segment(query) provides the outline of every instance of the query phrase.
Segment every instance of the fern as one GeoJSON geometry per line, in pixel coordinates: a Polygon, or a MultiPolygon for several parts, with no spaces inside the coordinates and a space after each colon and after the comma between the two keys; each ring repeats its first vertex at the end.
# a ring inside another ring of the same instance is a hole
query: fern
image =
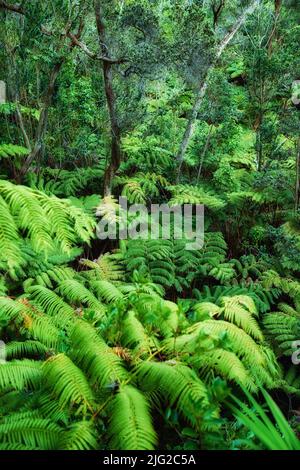
{"type": "Polygon", "coordinates": [[[119,357],[114,353],[112,349],[107,346],[105,342],[88,323],[79,320],[74,326],[70,336],[73,348],[71,354],[75,362],[81,366],[88,375],[93,383],[97,383],[101,387],[107,387],[115,382],[119,383],[127,378],[127,373],[119,357]]]}
{"type": "Polygon", "coordinates": [[[13,157],[24,156],[28,155],[29,151],[27,148],[18,145],[10,144],[0,144],[0,158],[8,158],[13,157]]]}
{"type": "Polygon", "coordinates": [[[3,391],[11,387],[16,390],[25,390],[29,387],[37,387],[41,381],[42,375],[41,364],[40,362],[27,359],[21,360],[14,360],[1,364],[0,365],[0,387],[3,391]]]}
{"type": "Polygon", "coordinates": [[[0,421],[0,435],[5,442],[11,444],[12,447],[21,443],[28,448],[44,450],[49,450],[58,448],[58,443],[62,432],[61,428],[50,420],[34,418],[22,419],[21,420],[17,413],[16,416],[13,415],[2,423],[0,421]]]}
{"type": "Polygon", "coordinates": [[[70,279],[72,280],[67,280],[60,283],[58,289],[63,296],[67,299],[74,304],[80,305],[82,304],[86,304],[90,307],[98,311],[101,315],[105,315],[105,308],[103,304],[84,286],[78,280],[70,279]]]}
{"type": "Polygon", "coordinates": [[[172,192],[172,197],[170,201],[169,200],[169,205],[173,206],[185,204],[203,204],[209,209],[216,211],[223,209],[225,206],[225,202],[219,197],[215,194],[204,189],[200,187],[196,187],[187,185],[179,185],[175,186],[169,186],[168,189],[172,192]]]}
{"type": "Polygon", "coordinates": [[[207,390],[205,386],[197,376],[190,368],[175,361],[160,363],[148,361],[150,362],[142,362],[137,368],[137,374],[139,382],[144,390],[148,392],[157,391],[163,399],[168,401],[177,408],[180,413],[189,421],[198,428],[200,428],[203,415],[209,403],[207,390]]]}
{"type": "Polygon", "coordinates": [[[98,448],[97,437],[96,431],[91,421],[79,421],[73,423],[64,433],[60,439],[58,448],[65,450],[73,451],[74,450],[85,450],[96,449],[98,448]]]}
{"type": "Polygon", "coordinates": [[[129,385],[122,385],[111,404],[110,410],[111,416],[108,431],[108,435],[110,439],[110,447],[113,449],[136,450],[153,450],[157,440],[155,431],[154,431],[148,403],[144,395],[135,388],[129,385]]]}
{"type": "Polygon", "coordinates": [[[77,413],[86,413],[88,409],[91,410],[94,399],[94,395],[84,374],[65,354],[59,354],[48,359],[43,365],[43,379],[59,402],[62,408],[68,405],[77,405],[78,407],[77,413]]]}
{"type": "Polygon", "coordinates": [[[1,207],[0,230],[1,243],[3,243],[4,254],[8,269],[14,274],[14,268],[22,265],[22,259],[19,245],[24,234],[29,238],[33,248],[37,251],[45,251],[46,255],[53,246],[53,238],[55,238],[63,251],[67,252],[80,240],[88,243],[93,235],[94,224],[93,220],[78,209],[71,206],[67,201],[63,201],[53,197],[49,197],[40,192],[32,190],[23,186],[13,184],[7,181],[0,180],[0,203],[1,207]]]}

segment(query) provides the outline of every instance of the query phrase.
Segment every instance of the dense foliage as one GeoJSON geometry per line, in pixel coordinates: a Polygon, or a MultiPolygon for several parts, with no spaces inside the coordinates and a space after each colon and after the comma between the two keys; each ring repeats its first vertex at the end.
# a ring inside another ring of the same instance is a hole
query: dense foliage
{"type": "Polygon", "coordinates": [[[54,0],[50,2],[22,1],[15,3],[0,1],[0,302],[0,450],[47,449],[83,450],[88,449],[299,449],[300,380],[297,350],[300,346],[300,122],[299,70],[300,8],[298,0],[54,0]],[[205,204],[205,234],[203,247],[188,251],[185,239],[98,240],[98,221],[112,221],[121,228],[119,196],[150,209],[151,204],[205,204]]]}

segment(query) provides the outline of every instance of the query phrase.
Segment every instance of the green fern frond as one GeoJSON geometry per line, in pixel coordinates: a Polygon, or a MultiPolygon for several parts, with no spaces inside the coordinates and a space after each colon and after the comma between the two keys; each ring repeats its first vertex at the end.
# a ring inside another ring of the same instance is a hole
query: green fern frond
{"type": "Polygon", "coordinates": [[[94,399],[94,395],[86,378],[82,371],[64,354],[61,353],[48,359],[43,365],[43,379],[59,402],[62,408],[66,407],[68,405],[72,406],[77,405],[78,407],[77,413],[86,413],[88,409],[91,410],[94,399]]]}
{"type": "Polygon", "coordinates": [[[141,388],[147,392],[157,391],[163,400],[168,400],[185,418],[185,419],[198,428],[201,428],[201,422],[205,411],[209,403],[208,395],[206,387],[203,382],[199,379],[194,371],[188,367],[175,361],[161,362],[143,361],[137,368],[137,375],[141,388]]]}
{"type": "Polygon", "coordinates": [[[209,209],[217,211],[225,207],[225,203],[220,197],[215,194],[204,189],[199,186],[198,187],[187,185],[179,185],[175,186],[169,186],[168,189],[172,192],[172,197],[168,204],[171,206],[186,204],[203,204],[209,209]]]}
{"type": "Polygon", "coordinates": [[[80,264],[85,267],[90,268],[88,271],[84,271],[82,274],[86,277],[91,280],[100,280],[112,282],[119,281],[124,277],[123,269],[120,263],[117,258],[117,254],[105,253],[96,260],[92,261],[87,259],[81,259],[80,264]]]}
{"type": "Polygon", "coordinates": [[[74,360],[87,374],[93,383],[97,383],[101,387],[108,387],[115,382],[119,383],[128,378],[128,374],[126,370],[123,366],[122,360],[114,353],[112,349],[107,346],[104,340],[100,337],[92,326],[86,322],[78,320],[74,326],[71,333],[70,338],[72,345],[71,355],[74,360]]]}
{"type": "Polygon", "coordinates": [[[145,396],[137,389],[130,385],[122,385],[113,400],[110,407],[110,412],[111,416],[108,430],[108,434],[110,438],[110,446],[112,449],[135,450],[150,450],[154,449],[157,439],[152,423],[149,404],[145,396]]]}
{"type": "Polygon", "coordinates": [[[90,284],[91,288],[96,292],[98,297],[102,298],[106,303],[110,303],[115,302],[118,300],[123,300],[124,296],[117,286],[116,286],[110,282],[105,280],[101,280],[103,281],[92,281],[90,284]]]}
{"type": "Polygon", "coordinates": [[[31,356],[43,356],[47,353],[48,349],[47,347],[38,341],[28,340],[23,342],[21,341],[13,341],[6,344],[5,347],[6,358],[26,357],[31,356]]]}
{"type": "Polygon", "coordinates": [[[200,332],[202,331],[218,337],[226,332],[232,350],[239,357],[245,357],[250,363],[254,363],[263,367],[266,363],[266,359],[258,345],[249,335],[240,328],[233,324],[222,320],[205,320],[205,321],[196,323],[186,331],[187,333],[200,332]]]}
{"type": "Polygon", "coordinates": [[[122,323],[122,332],[121,341],[123,345],[132,348],[136,348],[142,351],[150,351],[151,344],[153,346],[153,341],[147,334],[142,324],[138,319],[134,311],[130,309],[126,314],[125,318],[122,323]]]}
{"type": "Polygon", "coordinates": [[[5,390],[11,387],[17,390],[25,390],[30,387],[34,388],[40,383],[42,376],[42,368],[41,370],[42,363],[40,362],[27,359],[21,360],[12,360],[5,363],[0,364],[0,385],[1,389],[5,390]]]}
{"type": "Polygon", "coordinates": [[[8,205],[0,195],[0,244],[1,248],[0,259],[0,268],[7,263],[8,269],[13,271],[15,267],[22,264],[21,248],[20,250],[18,229],[15,221],[9,209],[8,205]]]}
{"type": "Polygon", "coordinates": [[[91,308],[95,309],[99,313],[104,316],[106,310],[104,305],[81,283],[74,279],[62,281],[58,287],[58,290],[61,294],[64,297],[71,303],[76,305],[87,304],[91,308]]]}
{"type": "Polygon", "coordinates": [[[0,158],[7,158],[19,156],[24,156],[28,155],[29,151],[27,148],[18,145],[12,144],[0,144],[0,158]]]}
{"type": "Polygon", "coordinates": [[[196,359],[195,363],[201,368],[205,371],[213,369],[219,374],[228,380],[236,383],[241,384],[246,388],[250,390],[255,390],[256,388],[253,379],[245,367],[242,362],[235,353],[220,348],[216,348],[208,352],[203,353],[200,357],[196,359]]]}
{"type": "Polygon", "coordinates": [[[63,434],[60,442],[58,447],[63,450],[67,450],[71,451],[78,450],[88,450],[95,449],[99,447],[97,441],[97,434],[92,422],[90,421],[81,421],[73,423],[63,434]]]}
{"type": "Polygon", "coordinates": [[[257,315],[256,307],[252,298],[247,296],[241,295],[237,295],[239,296],[225,297],[221,298],[221,303],[224,307],[223,308],[223,314],[225,319],[229,321],[234,323],[256,339],[262,342],[263,338],[262,333],[256,321],[253,317],[253,315],[257,315]]]}
{"type": "Polygon", "coordinates": [[[51,291],[45,287],[41,286],[32,286],[27,289],[27,292],[32,300],[34,301],[34,305],[38,306],[43,312],[52,317],[59,317],[60,324],[65,324],[69,322],[74,316],[74,311],[72,307],[71,307],[58,296],[55,292],[51,291]]]}
{"type": "Polygon", "coordinates": [[[0,424],[0,436],[4,442],[14,445],[15,444],[24,445],[28,448],[37,448],[47,450],[56,449],[61,435],[62,435],[62,429],[56,424],[49,420],[36,418],[15,419],[14,420],[8,419],[1,423],[0,424]]]}

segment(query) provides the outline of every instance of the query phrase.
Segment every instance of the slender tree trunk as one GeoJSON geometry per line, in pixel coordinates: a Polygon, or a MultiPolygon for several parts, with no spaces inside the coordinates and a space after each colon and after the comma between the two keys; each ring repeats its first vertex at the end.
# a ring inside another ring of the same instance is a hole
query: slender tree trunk
{"type": "Polygon", "coordinates": [[[296,152],[296,174],[295,193],[295,211],[296,213],[299,207],[299,202],[300,178],[300,138],[298,141],[296,152]]]}
{"type": "Polygon", "coordinates": [[[37,129],[35,138],[35,142],[32,150],[25,161],[25,162],[21,169],[20,174],[21,176],[25,175],[28,169],[34,160],[38,158],[42,149],[44,136],[46,132],[48,120],[48,112],[51,105],[54,93],[55,86],[56,80],[63,64],[65,61],[66,57],[62,57],[55,65],[52,70],[50,76],[48,86],[44,98],[43,106],[40,115],[37,129]]]}
{"type": "Polygon", "coordinates": [[[26,130],[19,103],[20,99],[19,100],[18,80],[17,67],[14,52],[10,53],[9,49],[6,47],[6,54],[10,57],[9,74],[12,85],[12,93],[16,108],[16,116],[23,138],[26,147],[30,153],[32,150],[30,139],[26,130]]]}
{"type": "Polygon", "coordinates": [[[259,129],[257,130],[256,137],[256,143],[257,161],[257,170],[259,173],[262,169],[263,159],[263,149],[261,131],[261,125],[259,125],[259,129]]]}
{"type": "Polygon", "coordinates": [[[278,15],[279,15],[281,8],[282,4],[282,0],[275,0],[275,14],[278,15]]]}
{"type": "Polygon", "coordinates": [[[23,137],[27,150],[28,148],[28,150],[30,154],[32,150],[30,141],[26,130],[25,127],[19,104],[17,97],[15,102],[16,108],[16,113],[19,124],[23,137]]]}
{"type": "Polygon", "coordinates": [[[225,5],[225,0],[220,0],[218,4],[216,6],[216,4],[214,1],[212,5],[213,19],[213,25],[214,29],[215,29],[217,25],[223,9],[225,5]]]}
{"type": "MultiPolygon", "coordinates": [[[[106,61],[102,61],[102,67],[106,100],[109,114],[111,131],[111,153],[109,165],[106,169],[104,177],[104,187],[103,191],[105,196],[111,194],[111,190],[112,180],[121,163],[121,153],[120,140],[121,134],[118,122],[116,108],[116,101],[113,86],[113,70],[112,68],[113,64],[106,61]]],[[[101,2],[100,0],[94,0],[94,8],[100,48],[103,55],[107,55],[108,53],[106,42],[106,35],[101,2]]]]}
{"type": "Polygon", "coordinates": [[[227,34],[219,45],[213,62],[207,69],[205,75],[204,80],[200,83],[198,92],[196,95],[195,101],[189,118],[179,150],[176,157],[177,161],[177,180],[179,178],[184,157],[190,141],[193,135],[198,113],[208,86],[208,78],[210,74],[216,66],[218,60],[221,56],[223,52],[228,45],[245,22],[248,16],[253,13],[260,3],[260,0],[253,0],[249,6],[238,19],[231,31],[227,34]]]}
{"type": "Polygon", "coordinates": [[[206,154],[208,149],[209,144],[211,139],[212,129],[213,126],[211,125],[209,129],[209,130],[204,148],[201,156],[200,163],[197,176],[197,184],[199,181],[200,177],[204,160],[206,154]]]}
{"type": "Polygon", "coordinates": [[[273,43],[275,39],[276,41],[277,35],[277,25],[281,10],[282,4],[282,0],[274,0],[274,22],[273,26],[268,42],[268,51],[269,55],[271,55],[273,51],[273,43]]]}

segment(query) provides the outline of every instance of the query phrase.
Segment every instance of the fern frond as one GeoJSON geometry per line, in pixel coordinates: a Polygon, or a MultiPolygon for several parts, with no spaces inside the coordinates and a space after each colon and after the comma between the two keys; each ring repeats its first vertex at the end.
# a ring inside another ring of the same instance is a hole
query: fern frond
{"type": "Polygon", "coordinates": [[[53,393],[57,398],[62,408],[68,405],[72,406],[76,405],[79,407],[76,413],[86,413],[87,409],[91,409],[94,400],[94,396],[89,384],[84,374],[66,355],[62,353],[48,359],[43,365],[43,379],[53,393]]]}
{"type": "Polygon", "coordinates": [[[42,363],[40,362],[27,359],[21,360],[12,360],[5,363],[0,364],[0,387],[4,390],[11,387],[17,390],[22,390],[30,388],[35,388],[39,384],[42,377],[42,371],[41,367],[42,363]]]}
{"type": "Polygon", "coordinates": [[[200,332],[202,331],[217,336],[221,336],[225,331],[228,336],[232,350],[236,353],[238,357],[245,357],[250,363],[254,363],[258,366],[264,366],[266,363],[266,359],[261,351],[258,344],[245,332],[232,323],[220,320],[205,320],[205,321],[196,323],[186,331],[188,332],[200,332]]]}
{"type": "Polygon", "coordinates": [[[24,445],[29,448],[37,448],[47,450],[56,449],[61,435],[62,435],[62,429],[56,424],[49,420],[34,418],[16,419],[13,420],[9,419],[1,423],[0,424],[0,435],[4,441],[13,445],[16,444],[24,445]]]}
{"type": "Polygon", "coordinates": [[[116,286],[110,282],[105,280],[101,280],[103,281],[93,281],[89,284],[95,292],[96,292],[98,297],[102,298],[106,303],[110,303],[115,302],[124,298],[124,296],[117,286],[116,286]]]}
{"type": "Polygon", "coordinates": [[[10,342],[5,345],[5,352],[7,358],[11,358],[31,356],[44,356],[48,349],[47,347],[38,341],[28,340],[23,342],[21,341],[14,341],[10,342]]]}
{"type": "Polygon", "coordinates": [[[228,380],[240,384],[251,391],[256,389],[253,379],[246,369],[242,362],[235,353],[219,348],[217,348],[202,354],[196,359],[195,363],[204,370],[209,370],[213,369],[219,374],[228,380]]]}
{"type": "Polygon", "coordinates": [[[104,316],[105,312],[105,306],[82,284],[76,280],[72,279],[68,280],[62,282],[58,287],[59,292],[70,302],[73,304],[86,304],[90,307],[94,309],[99,313],[104,316]]]}
{"type": "Polygon", "coordinates": [[[137,368],[137,374],[138,380],[142,389],[148,392],[158,391],[163,400],[167,400],[193,425],[200,429],[203,415],[209,403],[208,395],[206,387],[203,382],[199,379],[194,371],[188,367],[175,361],[161,362],[143,361],[137,368]]]}
{"type": "Polygon", "coordinates": [[[252,298],[247,296],[241,295],[229,297],[223,297],[221,300],[221,304],[224,306],[223,311],[224,318],[229,321],[234,323],[256,339],[260,341],[263,341],[263,336],[258,324],[252,315],[257,315],[256,307],[252,298]]]}
{"type": "Polygon", "coordinates": [[[88,375],[93,383],[97,383],[101,387],[108,387],[113,383],[119,383],[129,377],[126,370],[123,366],[122,360],[114,353],[112,349],[107,346],[103,339],[99,336],[94,328],[86,322],[78,320],[74,326],[70,336],[71,343],[73,348],[71,354],[74,360],[88,375]]]}
{"type": "Polygon", "coordinates": [[[65,302],[54,292],[45,287],[41,286],[32,286],[27,289],[28,294],[30,295],[30,299],[34,300],[34,305],[38,306],[43,312],[52,317],[59,317],[60,324],[67,324],[74,316],[74,310],[65,302]]]}
{"type": "Polygon", "coordinates": [[[89,450],[98,448],[97,438],[97,434],[92,422],[90,421],[80,421],[72,424],[67,431],[65,431],[59,444],[60,449],[72,451],[77,450],[89,450]]]}
{"type": "Polygon", "coordinates": [[[111,404],[110,410],[111,416],[108,431],[110,439],[110,446],[112,449],[135,450],[152,450],[155,446],[157,438],[152,423],[149,404],[145,396],[137,389],[130,385],[122,385],[111,404]]]}
{"type": "Polygon", "coordinates": [[[131,348],[136,348],[142,351],[149,351],[152,343],[151,338],[147,334],[142,324],[138,319],[134,311],[130,309],[127,313],[122,323],[122,333],[121,340],[122,344],[131,348]]]}

